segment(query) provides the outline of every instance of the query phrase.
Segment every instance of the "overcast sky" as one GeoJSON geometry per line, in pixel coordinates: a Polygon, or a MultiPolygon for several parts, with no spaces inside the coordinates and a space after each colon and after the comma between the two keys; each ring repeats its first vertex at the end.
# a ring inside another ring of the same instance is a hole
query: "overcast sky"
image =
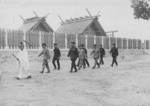
{"type": "Polygon", "coordinates": [[[77,0],[26,0],[0,0],[0,27],[3,28],[17,29],[21,26],[23,22],[19,16],[20,15],[26,19],[27,18],[35,16],[32,11],[36,11],[36,13],[40,16],[45,16],[48,12],[49,14],[47,20],[48,24],[55,30],[59,27],[60,23],[60,20],[57,15],[59,14],[64,20],[67,19],[88,15],[88,14],[84,8],[88,8],[92,15],[96,15],[100,10],[101,18],[100,16],[99,21],[103,27],[105,31],[117,30],[119,31],[115,34],[116,36],[134,38],[150,39],[150,21],[146,21],[141,19],[140,20],[134,19],[133,12],[132,7],[131,9],[131,4],[130,0],[77,0]]]}

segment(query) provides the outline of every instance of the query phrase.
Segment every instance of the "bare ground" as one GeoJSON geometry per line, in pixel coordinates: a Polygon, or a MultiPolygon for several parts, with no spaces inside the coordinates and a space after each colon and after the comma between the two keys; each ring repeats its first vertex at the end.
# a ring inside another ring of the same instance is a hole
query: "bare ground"
{"type": "Polygon", "coordinates": [[[94,70],[91,68],[93,64],[93,59],[89,59],[91,67],[84,70],[81,70],[77,73],[69,73],[70,67],[70,60],[61,60],[61,71],[54,70],[52,65],[50,62],[51,72],[50,74],[43,73],[45,74],[40,74],[39,72],[41,69],[41,61],[37,61],[33,60],[31,62],[31,67],[32,79],[24,80],[16,80],[14,77],[17,75],[18,71],[16,66],[15,61],[6,62],[1,64],[0,65],[1,80],[0,81],[0,106],[150,106],[150,55],[137,55],[133,56],[127,56],[124,60],[118,59],[119,63],[119,66],[110,67],[111,61],[110,57],[104,58],[105,64],[99,69],[94,70]]]}

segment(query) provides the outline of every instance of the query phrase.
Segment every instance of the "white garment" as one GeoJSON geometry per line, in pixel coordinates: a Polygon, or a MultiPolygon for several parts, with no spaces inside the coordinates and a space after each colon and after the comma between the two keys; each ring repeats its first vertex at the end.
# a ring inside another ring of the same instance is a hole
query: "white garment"
{"type": "Polygon", "coordinates": [[[26,78],[30,75],[29,72],[29,64],[28,53],[25,47],[23,50],[20,50],[17,56],[17,57],[19,60],[19,71],[18,78],[26,78]]]}

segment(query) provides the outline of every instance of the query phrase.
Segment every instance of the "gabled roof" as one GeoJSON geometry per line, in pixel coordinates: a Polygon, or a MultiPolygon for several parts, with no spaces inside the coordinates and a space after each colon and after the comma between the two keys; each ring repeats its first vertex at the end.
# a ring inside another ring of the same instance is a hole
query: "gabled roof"
{"type": "Polygon", "coordinates": [[[98,31],[102,33],[102,35],[106,35],[106,34],[102,27],[98,21],[98,17],[92,17],[92,18],[87,16],[86,17],[82,17],[73,19],[67,20],[66,21],[61,23],[61,25],[56,31],[56,32],[61,33],[76,34],[82,34],[93,24],[97,27],[98,31]]]}
{"type": "Polygon", "coordinates": [[[24,31],[38,30],[36,29],[39,25],[43,25],[43,26],[45,30],[45,31],[49,32],[53,32],[53,29],[46,23],[45,18],[46,17],[31,17],[33,18],[29,18],[25,20],[24,21],[24,22],[20,29],[24,31]]]}

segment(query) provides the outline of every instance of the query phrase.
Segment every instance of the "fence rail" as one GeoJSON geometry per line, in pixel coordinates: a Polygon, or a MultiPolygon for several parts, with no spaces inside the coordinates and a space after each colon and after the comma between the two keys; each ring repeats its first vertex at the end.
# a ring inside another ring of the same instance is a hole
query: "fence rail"
{"type": "Polygon", "coordinates": [[[53,43],[57,43],[60,48],[62,49],[66,49],[70,48],[70,43],[71,41],[75,41],[77,46],[81,44],[85,44],[85,46],[89,49],[93,48],[93,44],[97,44],[98,45],[102,44],[106,50],[111,48],[113,43],[114,43],[117,45],[118,49],[140,49],[144,48],[146,49],[150,49],[150,42],[149,40],[145,40],[142,44],[142,40],[141,39],[137,39],[114,37],[97,36],[91,35],[82,35],[74,34],[76,35],[71,34],[57,33],[36,32],[31,31],[29,32],[24,32],[20,30],[8,30],[0,29],[0,49],[18,49],[18,45],[21,41],[25,40],[31,44],[33,46],[31,47],[27,45],[27,48],[30,49],[37,49],[41,48],[41,43],[46,43],[48,48],[51,49],[53,48],[53,43]],[[144,47],[142,46],[143,44],[144,46],[144,47]]]}

